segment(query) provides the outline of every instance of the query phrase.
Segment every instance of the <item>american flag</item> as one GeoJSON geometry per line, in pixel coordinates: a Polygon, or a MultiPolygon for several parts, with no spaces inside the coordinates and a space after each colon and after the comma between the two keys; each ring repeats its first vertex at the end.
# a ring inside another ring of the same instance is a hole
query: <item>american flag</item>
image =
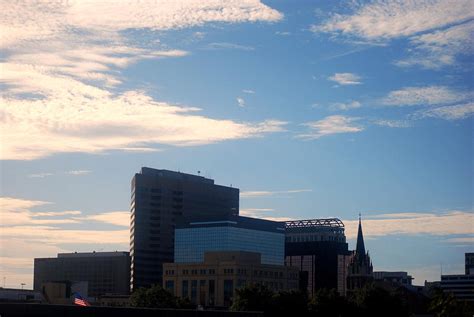
{"type": "Polygon", "coordinates": [[[88,301],[86,300],[81,296],[77,293],[76,292],[74,299],[74,303],[75,305],[84,306],[91,306],[90,303],[86,302],[88,301]]]}

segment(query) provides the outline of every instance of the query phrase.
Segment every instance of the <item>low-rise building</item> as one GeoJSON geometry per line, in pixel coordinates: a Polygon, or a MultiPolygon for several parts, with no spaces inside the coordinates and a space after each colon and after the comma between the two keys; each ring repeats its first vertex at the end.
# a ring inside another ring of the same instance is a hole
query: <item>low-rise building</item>
{"type": "Polygon", "coordinates": [[[250,284],[264,284],[274,291],[298,289],[299,269],[282,265],[262,264],[260,253],[241,251],[224,251],[222,252],[204,252],[204,262],[192,263],[165,263],[163,267],[164,276],[163,281],[163,287],[171,292],[176,296],[183,298],[189,298],[193,303],[204,306],[230,306],[236,289],[250,284]]]}
{"type": "Polygon", "coordinates": [[[44,303],[45,299],[41,293],[41,292],[30,290],[16,289],[8,288],[4,288],[0,287],[0,302],[17,303],[44,303]]]}
{"type": "Polygon", "coordinates": [[[383,271],[374,271],[373,274],[374,280],[388,282],[397,284],[408,287],[412,286],[412,283],[413,277],[409,275],[408,274],[407,272],[397,271],[399,272],[383,271]]]}
{"type": "Polygon", "coordinates": [[[88,252],[86,253],[60,253],[57,258],[36,258],[34,261],[34,290],[38,291],[42,291],[43,284],[50,282],[77,282],[81,281],[88,282],[88,296],[95,297],[108,293],[115,294],[129,294],[130,286],[130,259],[129,252],[88,252]]]}
{"type": "Polygon", "coordinates": [[[469,275],[441,275],[440,288],[446,293],[452,293],[457,299],[465,301],[470,301],[474,302],[474,274],[469,275]]]}

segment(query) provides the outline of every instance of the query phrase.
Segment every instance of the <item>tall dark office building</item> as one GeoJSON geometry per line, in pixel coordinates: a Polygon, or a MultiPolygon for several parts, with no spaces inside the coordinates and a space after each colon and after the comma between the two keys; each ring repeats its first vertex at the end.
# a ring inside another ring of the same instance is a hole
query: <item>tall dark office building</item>
{"type": "Polygon", "coordinates": [[[300,284],[302,288],[306,287],[310,296],[314,295],[315,291],[322,288],[337,289],[342,294],[345,290],[346,267],[343,260],[350,254],[344,231],[344,224],[337,218],[319,219],[290,221],[286,222],[285,231],[285,264],[291,266],[297,266],[300,270],[300,275],[301,279],[300,284]]]}
{"type": "Polygon", "coordinates": [[[130,261],[129,252],[89,252],[85,253],[60,253],[57,258],[34,258],[34,290],[38,291],[42,290],[43,283],[50,282],[79,282],[84,281],[88,282],[88,295],[94,297],[106,294],[116,294],[125,295],[129,293],[130,267],[130,261]]]}
{"type": "Polygon", "coordinates": [[[162,284],[162,264],[174,262],[174,232],[176,224],[196,221],[217,216],[225,216],[238,215],[239,209],[239,189],[214,184],[214,180],[200,176],[165,170],[161,170],[144,167],[133,177],[131,185],[131,215],[130,240],[131,274],[130,286],[132,291],[140,287],[147,287],[153,284],[162,284]]]}

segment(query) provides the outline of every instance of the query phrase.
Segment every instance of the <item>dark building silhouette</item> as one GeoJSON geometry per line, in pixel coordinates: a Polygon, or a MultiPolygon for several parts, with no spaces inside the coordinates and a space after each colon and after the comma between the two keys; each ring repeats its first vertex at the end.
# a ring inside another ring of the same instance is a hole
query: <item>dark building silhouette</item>
{"type": "Polygon", "coordinates": [[[162,284],[162,264],[173,262],[174,252],[174,231],[177,224],[196,221],[217,216],[238,215],[239,207],[239,189],[214,184],[214,180],[200,176],[165,170],[142,167],[141,172],[134,175],[131,184],[131,214],[130,241],[131,273],[130,286],[132,290],[141,287],[147,287],[153,284],[162,284]]]}
{"type": "Polygon", "coordinates": [[[294,266],[300,268],[300,286],[303,290],[306,288],[311,296],[319,289],[323,288],[336,289],[343,294],[345,287],[345,265],[340,265],[340,261],[350,254],[348,248],[344,231],[344,224],[338,218],[320,219],[290,221],[286,222],[285,231],[285,265],[294,266]]]}
{"type": "Polygon", "coordinates": [[[468,253],[465,253],[465,275],[474,275],[474,253],[472,252],[468,253]]]}
{"type": "Polygon", "coordinates": [[[351,258],[349,264],[347,274],[348,272],[347,281],[347,292],[350,293],[357,289],[361,288],[367,283],[373,280],[373,267],[368,251],[366,253],[363,235],[360,214],[359,216],[359,222],[356,249],[351,258]]]}
{"type": "Polygon", "coordinates": [[[34,258],[34,291],[42,291],[43,284],[49,282],[88,282],[88,295],[92,297],[96,297],[107,293],[112,294],[129,294],[130,266],[130,259],[129,252],[89,252],[85,253],[60,253],[57,258],[34,258]]]}

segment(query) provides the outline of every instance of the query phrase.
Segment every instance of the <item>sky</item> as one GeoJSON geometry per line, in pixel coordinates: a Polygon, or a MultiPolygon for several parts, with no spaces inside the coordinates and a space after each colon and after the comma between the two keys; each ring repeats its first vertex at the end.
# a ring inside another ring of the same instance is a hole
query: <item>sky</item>
{"type": "Polygon", "coordinates": [[[474,252],[473,114],[473,63],[474,3],[468,0],[307,1],[207,0],[171,1],[162,0],[118,1],[0,1],[0,155],[0,278],[1,286],[32,288],[33,257],[54,257],[58,252],[128,250],[129,238],[130,180],[144,166],[193,173],[212,178],[219,184],[240,188],[240,214],[277,220],[337,217],[343,220],[350,249],[355,248],[358,213],[362,214],[365,241],[376,270],[407,271],[418,285],[438,279],[443,274],[464,273],[464,252],[474,252]]]}

